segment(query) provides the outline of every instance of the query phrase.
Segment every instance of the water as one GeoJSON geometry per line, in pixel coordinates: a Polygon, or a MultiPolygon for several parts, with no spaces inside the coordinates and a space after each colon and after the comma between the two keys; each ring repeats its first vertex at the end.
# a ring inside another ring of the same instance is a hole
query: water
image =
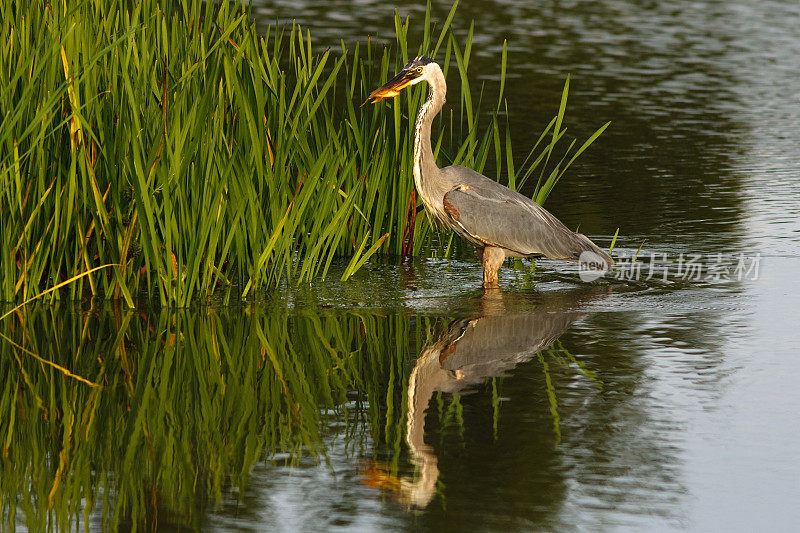
{"type": "MultiPolygon", "coordinates": [[[[609,119],[614,124],[568,173],[546,205],[567,224],[606,242],[619,226],[618,253],[632,255],[644,240],[640,258],[698,254],[703,270],[724,263],[733,279],[682,279],[674,262],[658,263],[670,276],[582,284],[571,266],[542,261],[535,272],[503,268],[501,295],[483,295],[475,261],[422,260],[410,265],[370,264],[349,282],[321,281],[237,310],[137,312],[101,307],[39,310],[3,331],[86,376],[112,375],[99,396],[47,367],[3,385],[3,410],[20,420],[0,484],[5,519],[19,528],[46,528],[44,513],[52,491],[51,527],[104,523],[129,527],[157,514],[159,526],[229,530],[430,529],[581,530],[622,529],[723,531],[794,530],[800,516],[800,389],[797,384],[800,229],[800,5],[795,2],[496,2],[463,0],[454,23],[461,36],[475,19],[472,76],[496,92],[499,54],[504,38],[509,40],[508,98],[515,153],[522,154],[556,110],[564,78],[571,74],[568,131],[580,140],[609,119]],[[739,256],[759,259],[757,277],[732,275],[739,256]],[[71,415],[81,422],[67,441],[55,422],[71,415]],[[45,395],[49,381],[61,379],[60,399],[45,395]],[[79,512],[89,499],[97,502],[88,517],[79,512]],[[54,456],[71,441],[65,461],[54,456]]],[[[366,2],[255,2],[260,22],[295,20],[310,27],[318,49],[367,38],[393,44],[392,10],[385,3],[366,2]]],[[[6,375],[20,374],[14,354],[2,352],[6,375]]],[[[403,1],[399,12],[419,18],[425,8],[403,1]]],[[[447,7],[437,6],[433,14],[442,21],[447,7]]]]}

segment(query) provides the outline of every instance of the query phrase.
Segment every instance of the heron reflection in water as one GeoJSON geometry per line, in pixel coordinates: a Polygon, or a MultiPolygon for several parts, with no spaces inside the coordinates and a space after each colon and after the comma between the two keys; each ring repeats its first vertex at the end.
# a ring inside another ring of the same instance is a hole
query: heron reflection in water
{"type": "Polygon", "coordinates": [[[573,232],[548,211],[529,198],[471,169],[457,165],[439,168],[436,163],[431,144],[431,124],[445,102],[446,83],[440,66],[430,58],[419,56],[411,61],[393,78],[370,94],[364,104],[396,96],[406,87],[426,81],[430,88],[427,99],[420,109],[416,120],[413,162],[413,172],[416,189],[430,218],[448,228],[476,247],[476,252],[483,265],[483,285],[487,288],[498,287],[498,270],[506,257],[539,258],[578,260],[593,269],[604,270],[614,264],[612,257],[584,235],[573,232]]]}
{"type": "Polygon", "coordinates": [[[377,462],[363,474],[366,484],[394,490],[405,504],[419,508],[425,508],[434,497],[439,473],[437,457],[424,439],[425,412],[435,392],[463,393],[483,383],[487,378],[505,375],[518,365],[530,360],[560,337],[576,320],[585,317],[586,313],[570,310],[571,306],[550,302],[523,313],[506,313],[502,295],[489,293],[482,298],[483,308],[480,316],[453,321],[438,339],[424,346],[408,380],[408,409],[405,438],[418,475],[398,478],[387,473],[377,462]]]}

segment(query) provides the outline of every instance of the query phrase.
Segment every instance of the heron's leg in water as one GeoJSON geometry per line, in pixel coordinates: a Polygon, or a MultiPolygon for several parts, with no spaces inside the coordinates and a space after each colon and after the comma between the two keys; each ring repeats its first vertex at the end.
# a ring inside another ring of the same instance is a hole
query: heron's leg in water
{"type": "Polygon", "coordinates": [[[486,288],[498,288],[498,270],[505,258],[505,253],[503,249],[496,247],[487,246],[479,253],[483,266],[483,286],[486,288]]]}

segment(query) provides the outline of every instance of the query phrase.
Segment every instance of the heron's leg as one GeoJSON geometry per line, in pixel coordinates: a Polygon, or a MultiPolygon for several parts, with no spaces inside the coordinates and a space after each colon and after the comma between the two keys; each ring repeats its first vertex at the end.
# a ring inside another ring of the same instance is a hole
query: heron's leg
{"type": "Polygon", "coordinates": [[[487,246],[482,251],[481,257],[483,265],[483,284],[484,288],[498,288],[498,270],[505,258],[505,253],[503,249],[496,247],[487,246]]]}

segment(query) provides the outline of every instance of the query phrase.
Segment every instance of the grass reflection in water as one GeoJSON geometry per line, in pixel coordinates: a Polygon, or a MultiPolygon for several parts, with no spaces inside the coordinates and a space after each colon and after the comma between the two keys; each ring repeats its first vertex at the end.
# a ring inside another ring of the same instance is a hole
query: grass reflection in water
{"type": "MultiPolygon", "coordinates": [[[[502,300],[484,305],[483,313],[467,318],[412,316],[368,310],[331,310],[248,307],[237,310],[164,310],[146,313],[106,307],[81,311],[65,307],[32,307],[0,322],[2,333],[30,351],[100,385],[95,389],[44,364],[9,343],[0,344],[0,371],[5,377],[0,398],[0,435],[3,451],[0,492],[4,525],[24,524],[31,529],[81,529],[86,523],[112,530],[127,524],[135,528],[169,524],[200,525],[209,510],[244,493],[253,464],[267,457],[284,457],[290,463],[308,452],[325,458],[324,434],[332,412],[334,420],[347,421],[343,431],[356,467],[359,456],[372,456],[378,448],[392,450],[393,457],[373,482],[386,488],[394,478],[404,501],[424,505],[435,495],[436,459],[424,441],[424,412],[434,390],[458,393],[535,357],[582,315],[546,304],[525,315],[503,310],[502,300]],[[418,480],[402,479],[403,440],[418,471],[418,480]],[[416,497],[407,490],[418,486],[416,497]]],[[[565,354],[558,350],[543,358],[542,369],[565,354]]],[[[555,390],[548,388],[553,415],[557,416],[555,390]]],[[[501,409],[495,388],[495,410],[501,409]]]]}

